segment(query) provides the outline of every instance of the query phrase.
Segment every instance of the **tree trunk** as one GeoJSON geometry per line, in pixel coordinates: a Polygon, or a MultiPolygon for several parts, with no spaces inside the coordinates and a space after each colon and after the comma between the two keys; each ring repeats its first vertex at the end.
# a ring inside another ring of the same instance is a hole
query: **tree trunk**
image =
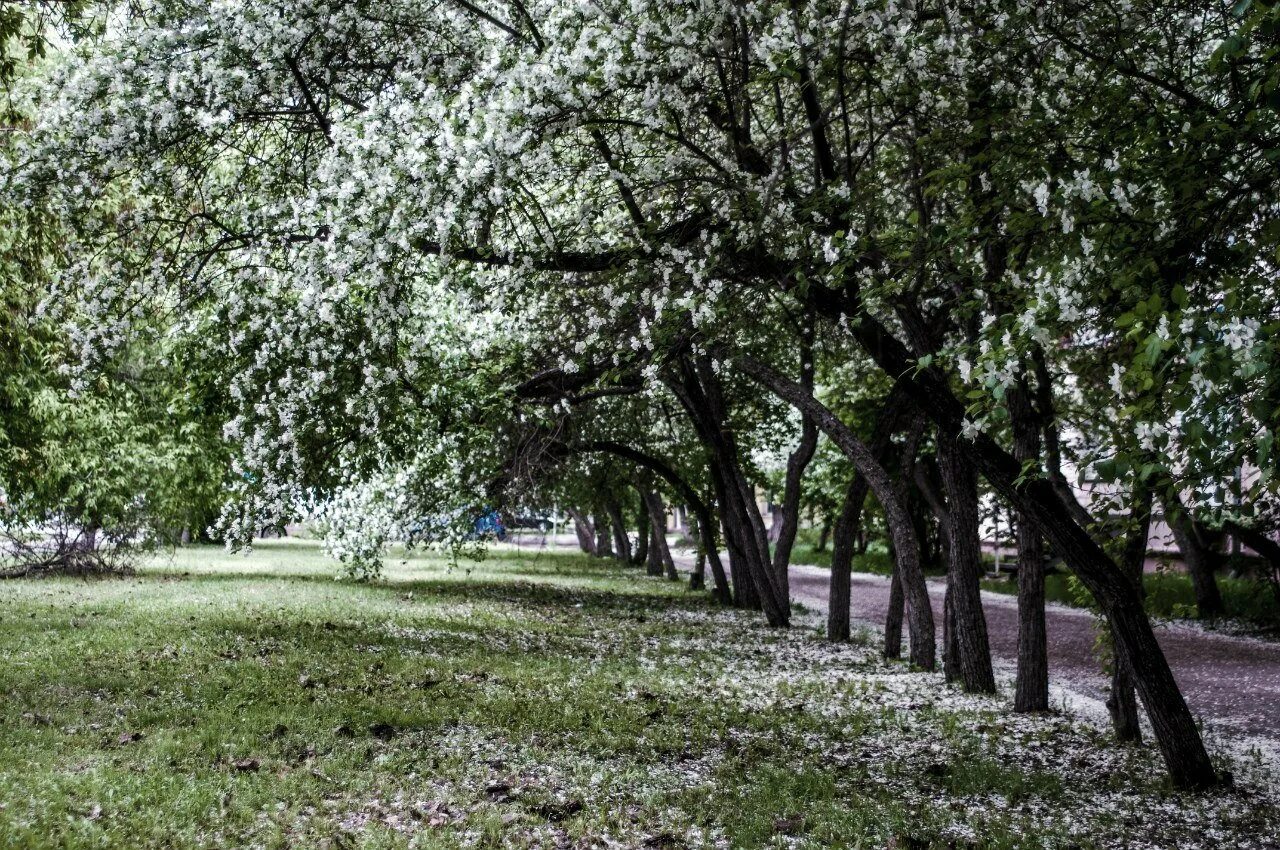
{"type": "Polygon", "coordinates": [[[710,464],[712,480],[720,510],[721,531],[725,542],[732,574],[732,603],[735,607],[747,610],[764,610],[753,571],[752,561],[759,553],[753,553],[754,541],[750,535],[743,532],[738,521],[741,511],[737,494],[727,483],[718,463],[713,459],[710,464]]]}
{"type": "Polygon", "coordinates": [[[582,552],[589,555],[596,555],[596,542],[595,530],[589,518],[576,509],[570,507],[567,511],[573,522],[578,544],[582,552]]]}
{"type": "Polygon", "coordinates": [[[665,565],[663,561],[661,543],[665,541],[665,522],[655,522],[655,511],[651,499],[652,491],[646,488],[641,493],[648,515],[648,526],[649,530],[646,565],[646,575],[654,577],[659,577],[663,575],[665,565]]]}
{"type": "Polygon", "coordinates": [[[835,524],[828,602],[827,639],[833,641],[849,641],[851,634],[851,568],[855,538],[867,492],[865,478],[855,473],[854,479],[847,490],[840,513],[835,524]]]}
{"type": "Polygon", "coordinates": [[[596,514],[593,518],[595,530],[595,547],[594,554],[601,558],[613,556],[612,548],[610,523],[607,517],[596,514]]]}
{"type": "MultiPolygon", "coordinates": [[[[1043,541],[1030,519],[1021,511],[1015,510],[1018,557],[1017,566],[1019,628],[1017,670],[1014,704],[1014,712],[1040,712],[1049,710],[1047,643],[1045,611],[1045,570],[1043,541]]],[[[1013,433],[1013,451],[1015,459],[1024,466],[1030,463],[1040,466],[1040,427],[1025,384],[1021,382],[1006,395],[1013,433]]]]}
{"type": "MultiPolygon", "coordinates": [[[[861,519],[869,489],[866,477],[855,471],[835,523],[828,604],[827,638],[833,641],[847,641],[851,635],[851,566],[862,524],[861,519]]],[[[903,411],[903,394],[895,387],[886,398],[878,414],[869,447],[882,462],[886,462],[892,437],[903,411]]],[[[899,655],[900,651],[900,625],[899,621],[899,655]]],[[[823,529],[832,524],[828,520],[823,529]]]]}
{"type": "Polygon", "coordinates": [[[705,579],[707,560],[707,548],[701,534],[701,526],[695,513],[688,520],[689,530],[693,537],[698,540],[695,565],[690,577],[689,590],[701,590],[705,588],[705,579]]]}
{"type": "MultiPolygon", "coordinates": [[[[803,417],[801,444],[789,456],[786,474],[783,503],[781,507],[780,529],[775,541],[772,565],[782,591],[789,599],[789,569],[791,557],[798,530],[804,472],[815,453],[818,440],[818,430],[809,417],[803,417]]],[[[812,364],[808,363],[810,374],[812,364]]]]}
{"type": "MultiPolygon", "coordinates": [[[[1022,478],[1020,464],[987,435],[980,433],[963,445],[980,471],[1001,496],[1026,515],[1090,591],[1111,623],[1117,639],[1118,654],[1128,659],[1172,781],[1176,786],[1190,788],[1211,786],[1218,780],[1195,722],[1156,639],[1136,588],[1079,523],[1048,481],[1022,478]]],[[[944,376],[935,367],[923,366],[876,318],[835,292],[812,289],[811,293],[833,317],[843,318],[847,311],[858,319],[848,326],[868,354],[888,373],[900,379],[941,431],[959,434],[965,421],[965,406],[953,394],[944,376]]]]}
{"type": "Polygon", "coordinates": [[[715,532],[716,524],[713,517],[709,514],[699,517],[699,525],[704,548],[710,565],[714,584],[714,596],[719,603],[727,605],[732,604],[733,600],[732,589],[718,551],[715,532]]]}
{"type": "Polygon", "coordinates": [[[647,490],[644,495],[649,512],[651,530],[650,551],[653,555],[648,571],[650,575],[665,575],[673,581],[679,578],[667,541],[666,509],[661,496],[655,490],[647,490]]]}
{"type": "Polygon", "coordinates": [[[616,500],[610,499],[606,504],[606,510],[610,520],[613,538],[613,556],[625,564],[630,562],[632,552],[625,519],[620,505],[616,500]]]}
{"type": "MultiPolygon", "coordinates": [[[[715,585],[714,596],[722,604],[731,604],[732,593],[727,576],[718,554],[715,532],[716,523],[709,500],[704,498],[667,464],[657,458],[622,444],[611,441],[595,441],[587,445],[587,450],[608,452],[632,461],[662,477],[671,486],[682,495],[694,512],[707,558],[711,565],[715,585]]],[[[638,552],[632,563],[638,565],[647,561],[648,540],[650,536],[647,506],[641,497],[638,552]]],[[[713,479],[719,474],[713,461],[710,468],[713,479]]]]}
{"type": "Polygon", "coordinates": [[[721,394],[718,379],[705,357],[693,361],[683,358],[677,363],[681,379],[669,381],[669,385],[689,414],[693,425],[710,454],[712,476],[721,510],[721,518],[734,572],[735,604],[750,608],[753,603],[762,609],[769,624],[773,626],[788,626],[790,618],[789,600],[778,586],[772,567],[764,526],[755,501],[754,492],[741,470],[736,443],[721,394]]]}
{"type": "MultiPolygon", "coordinates": [[[[789,599],[789,569],[791,556],[798,531],[804,472],[815,454],[819,435],[817,426],[810,416],[802,415],[801,439],[797,447],[789,456],[787,465],[779,533],[776,537],[772,565],[784,598],[789,599]]],[[[814,315],[810,309],[803,318],[800,345],[800,386],[812,396],[814,388],[814,315]]]]}
{"type": "Polygon", "coordinates": [[[1191,516],[1176,491],[1170,490],[1162,493],[1161,498],[1165,519],[1173,534],[1191,581],[1196,602],[1198,616],[1203,619],[1221,618],[1225,612],[1223,601],[1214,573],[1214,554],[1200,541],[1191,516]]]}
{"type": "Polygon", "coordinates": [[[958,654],[955,660],[956,673],[963,688],[969,692],[995,693],[995,684],[984,612],[982,608],[980,583],[982,574],[978,506],[977,476],[972,464],[961,451],[954,435],[939,432],[937,436],[939,468],[948,502],[948,573],[947,596],[952,605],[953,629],[953,645],[958,654]]]}
{"type": "Polygon", "coordinates": [[[650,527],[647,507],[641,497],[641,502],[637,516],[637,543],[631,558],[631,565],[636,566],[647,564],[649,547],[650,527]]]}
{"type": "Polygon", "coordinates": [[[699,546],[696,555],[694,568],[690,575],[689,584],[690,591],[699,591],[705,589],[706,583],[706,572],[707,556],[705,550],[699,546]]]}
{"type": "Polygon", "coordinates": [[[892,574],[890,584],[890,594],[884,632],[884,656],[888,659],[897,659],[901,658],[902,631],[905,609],[905,598],[899,573],[895,565],[892,574]]]}
{"type": "Polygon", "coordinates": [[[823,518],[815,550],[817,552],[825,552],[830,538],[833,524],[829,516],[823,518]]]}
{"type": "Polygon", "coordinates": [[[768,542],[772,545],[776,543],[782,534],[782,530],[786,520],[785,509],[783,505],[771,501],[772,495],[770,493],[770,499],[768,503],[768,509],[770,516],[770,524],[768,528],[767,535],[768,542]]]}
{"type": "MultiPolygon", "coordinates": [[[[1141,731],[1133,670],[1115,649],[1117,638],[1115,628],[1111,627],[1113,650],[1111,690],[1106,703],[1117,739],[1123,742],[1141,742],[1141,731]]],[[[1149,486],[1138,484],[1132,499],[1131,522],[1121,556],[1121,566],[1142,597],[1142,580],[1150,526],[1152,497],[1149,486]]]]}
{"type": "Polygon", "coordinates": [[[1105,704],[1109,713],[1114,733],[1118,741],[1126,743],[1141,743],[1141,728],[1139,720],[1139,711],[1133,677],[1127,666],[1117,658],[1113,657],[1110,690],[1105,704]]]}
{"type": "Polygon", "coordinates": [[[962,678],[960,663],[961,652],[958,643],[955,607],[955,595],[949,572],[947,585],[944,593],[943,610],[943,664],[944,678],[949,682],[954,682],[962,678]]]}
{"type": "Polygon", "coordinates": [[[922,570],[914,527],[906,510],[902,493],[870,450],[844,423],[802,387],[764,364],[749,357],[739,356],[735,361],[744,372],[766,386],[781,398],[813,418],[816,425],[845,453],[864,476],[882,506],[895,548],[907,603],[907,618],[911,644],[910,660],[924,669],[934,669],[936,649],[932,611],[922,570]]]}

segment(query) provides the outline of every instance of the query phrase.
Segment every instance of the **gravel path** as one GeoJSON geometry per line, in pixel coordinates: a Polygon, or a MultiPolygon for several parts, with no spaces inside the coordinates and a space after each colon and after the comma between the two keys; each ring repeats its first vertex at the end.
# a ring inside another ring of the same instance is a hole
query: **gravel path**
{"type": "MultiPolygon", "coordinates": [[[[1216,634],[1186,624],[1157,624],[1157,636],[1193,713],[1221,732],[1265,738],[1280,743],[1280,643],[1216,634]]],[[[1105,701],[1108,683],[1095,650],[1097,625],[1092,613],[1052,603],[1046,611],[1051,685],[1092,700],[1105,701]]],[[[1010,595],[982,592],[993,658],[1004,668],[1012,671],[1016,663],[1017,635],[1016,599],[1010,595]]],[[[889,579],[862,573],[853,573],[851,605],[854,624],[881,628],[888,607],[889,579]]],[[[827,608],[829,571],[822,568],[795,564],[791,569],[792,600],[825,615],[827,608]]],[[[928,583],[936,621],[940,624],[944,588],[941,580],[928,583]]],[[[525,537],[521,546],[541,546],[541,537],[525,537]]],[[[683,554],[676,559],[686,569],[692,566],[692,558],[683,554]]],[[[560,546],[574,546],[572,538],[561,535],[556,542],[560,546]]]]}

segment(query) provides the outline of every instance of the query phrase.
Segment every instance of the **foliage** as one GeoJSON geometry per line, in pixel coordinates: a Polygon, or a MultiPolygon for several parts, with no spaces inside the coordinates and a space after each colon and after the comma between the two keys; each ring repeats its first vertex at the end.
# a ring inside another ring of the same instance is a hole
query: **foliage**
{"type": "MultiPolygon", "coordinates": [[[[1219,3],[1035,9],[994,2],[960,8],[864,3],[662,5],[625,2],[512,4],[499,16],[414,4],[197,4],[157,2],[55,71],[43,90],[18,185],[83,239],[59,288],[99,321],[81,340],[87,359],[105,358],[132,333],[127,306],[154,298],[209,305],[191,312],[191,333],[215,341],[232,367],[236,413],[229,433],[241,444],[238,511],[224,526],[233,539],[297,513],[299,504],[377,480],[415,482],[392,501],[404,519],[429,514],[463,517],[479,509],[516,443],[570,413],[511,403],[520,381],[561,369],[567,392],[639,382],[656,402],[672,355],[749,349],[792,363],[797,308],[814,299],[846,299],[845,318],[888,322],[970,402],[968,430],[1000,433],[1006,390],[1031,376],[1029,352],[1046,357],[1059,409],[1079,431],[1078,464],[1126,487],[1136,473],[1156,486],[1184,488],[1205,517],[1240,515],[1272,498],[1275,402],[1274,165],[1263,142],[1276,118],[1236,97],[1229,76],[1269,43],[1253,35],[1210,60],[1243,24],[1219,3]],[[1231,473],[1245,463],[1264,471],[1243,493],[1228,492],[1231,473]],[[831,118],[819,139],[806,116],[810,93],[831,118]],[[733,80],[725,79],[720,45],[740,43],[733,80]],[[105,187],[132,199],[126,210],[100,202],[105,187]]],[[[858,359],[839,325],[822,329],[836,366],[858,359]]],[[[746,456],[774,454],[786,438],[747,430],[746,456]]]]}
{"type": "Polygon", "coordinates": [[[161,340],[129,346],[90,378],[75,378],[70,350],[74,335],[46,313],[46,289],[66,232],[37,211],[7,208],[0,216],[0,344],[0,525],[8,542],[0,559],[6,571],[48,571],[59,567],[72,572],[115,570],[129,566],[129,551],[161,541],[175,541],[183,534],[203,537],[220,504],[227,453],[220,434],[221,400],[210,382],[210,364],[183,340],[161,340]]]}

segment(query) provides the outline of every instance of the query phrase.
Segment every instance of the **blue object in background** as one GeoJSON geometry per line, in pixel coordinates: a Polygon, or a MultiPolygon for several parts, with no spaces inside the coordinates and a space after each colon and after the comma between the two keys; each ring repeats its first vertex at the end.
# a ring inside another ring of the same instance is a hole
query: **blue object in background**
{"type": "Polygon", "coordinates": [[[474,531],[476,538],[491,535],[503,542],[508,534],[498,511],[491,510],[476,519],[474,526],[474,531]]]}

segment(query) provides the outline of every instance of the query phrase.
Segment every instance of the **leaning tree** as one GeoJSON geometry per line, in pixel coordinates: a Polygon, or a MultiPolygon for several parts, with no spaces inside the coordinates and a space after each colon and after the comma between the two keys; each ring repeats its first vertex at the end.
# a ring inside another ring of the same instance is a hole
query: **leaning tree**
{"type": "MultiPolygon", "coordinates": [[[[638,376],[675,396],[720,472],[713,474],[730,554],[751,573],[772,621],[785,622],[780,583],[749,495],[726,393],[743,375],[765,386],[838,444],[899,527],[897,482],[872,446],[821,401],[803,363],[812,328],[862,348],[930,423],[948,498],[967,503],[977,473],[1059,554],[1099,602],[1177,784],[1205,785],[1214,772],[1149,624],[1137,589],[1048,469],[1047,405],[1019,414],[1018,394],[1044,393],[1043,374],[1071,375],[1089,349],[1119,368],[1116,410],[1133,416],[1135,434],[1179,423],[1177,439],[1147,441],[1170,479],[1211,481],[1227,461],[1269,458],[1275,389],[1263,376],[1273,357],[1267,254],[1273,245],[1271,124],[1235,84],[1256,45],[1243,42],[1214,58],[1214,45],[1239,27],[1218,3],[1047,6],[837,3],[650,5],[635,2],[452,4],[271,2],[249,7],[157,1],[56,75],[19,169],[21,186],[76,229],[97,259],[92,274],[74,245],[63,285],[101,317],[82,354],[102,358],[131,332],[127,306],[164,292],[237,361],[235,434],[244,442],[241,517],[280,515],[315,487],[338,491],[403,473],[417,494],[480,500],[510,447],[491,438],[513,420],[509,388],[540,376],[573,393],[609,391],[638,376]],[[100,186],[125,188],[138,203],[109,214],[98,201],[100,186]],[[1224,425],[1196,432],[1194,411],[1207,402],[1222,407],[1224,425]],[[1016,446],[1003,436],[1001,415],[1022,420],[1016,446]]],[[[952,567],[957,641],[972,665],[981,657],[972,552],[952,567]]],[[[916,540],[899,529],[894,545],[903,579],[916,586],[916,540]]],[[[972,522],[952,531],[952,549],[972,550],[972,522]]],[[[1041,601],[1032,581],[1022,595],[1029,623],[1041,601]]]]}

